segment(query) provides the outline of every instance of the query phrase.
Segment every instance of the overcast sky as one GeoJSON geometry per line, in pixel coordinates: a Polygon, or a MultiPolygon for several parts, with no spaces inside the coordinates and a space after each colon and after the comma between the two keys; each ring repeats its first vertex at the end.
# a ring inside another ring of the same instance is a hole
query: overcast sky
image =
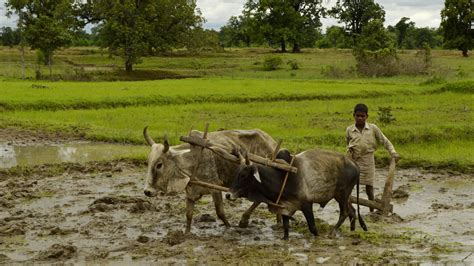
{"type": "MultiPolygon", "coordinates": [[[[417,27],[438,27],[440,22],[440,12],[444,5],[444,1],[440,0],[374,0],[378,3],[383,6],[386,13],[386,20],[385,25],[394,25],[399,21],[401,17],[409,17],[411,21],[415,22],[417,27]]],[[[204,26],[208,28],[218,29],[226,23],[230,16],[241,14],[242,8],[246,0],[197,0],[197,4],[207,21],[204,26]]],[[[0,27],[7,26],[15,26],[15,19],[6,17],[4,4],[6,0],[0,0],[0,27]]],[[[333,19],[323,19],[323,28],[338,23],[333,19]]],[[[322,0],[330,5],[336,2],[335,0],[322,0]]]]}

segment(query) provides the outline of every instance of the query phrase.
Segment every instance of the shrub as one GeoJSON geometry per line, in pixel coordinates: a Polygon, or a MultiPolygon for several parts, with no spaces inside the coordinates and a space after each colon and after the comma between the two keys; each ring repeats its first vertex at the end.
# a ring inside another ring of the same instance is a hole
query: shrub
{"type": "Polygon", "coordinates": [[[386,107],[379,107],[377,113],[378,117],[378,121],[384,124],[389,124],[392,122],[396,121],[391,112],[391,110],[392,110],[390,106],[386,107]]]}
{"type": "Polygon", "coordinates": [[[328,65],[327,66],[323,66],[321,69],[321,74],[326,77],[333,78],[345,78],[351,76],[352,76],[355,71],[353,67],[351,67],[348,69],[344,69],[340,67],[336,66],[328,65]]]}
{"type": "Polygon", "coordinates": [[[435,76],[432,76],[425,81],[419,84],[422,85],[426,85],[437,84],[441,84],[446,83],[446,79],[443,77],[437,75],[433,75],[435,76]]]}
{"type": "Polygon", "coordinates": [[[296,70],[299,69],[299,65],[297,60],[293,59],[291,59],[287,61],[287,63],[290,67],[292,70],[296,70]]]}
{"type": "Polygon", "coordinates": [[[263,68],[268,71],[270,71],[278,69],[283,63],[283,62],[282,58],[275,56],[266,56],[263,63],[263,68]]]}
{"type": "Polygon", "coordinates": [[[356,59],[356,68],[358,72],[363,75],[370,76],[392,76],[398,74],[398,58],[395,49],[389,48],[385,48],[374,51],[370,51],[362,49],[354,49],[354,55],[356,59]]]}

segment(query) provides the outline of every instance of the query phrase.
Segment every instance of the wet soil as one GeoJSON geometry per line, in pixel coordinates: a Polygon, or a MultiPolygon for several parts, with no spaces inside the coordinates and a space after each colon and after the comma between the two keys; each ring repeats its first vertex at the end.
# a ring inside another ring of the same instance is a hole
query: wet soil
{"type": "MultiPolygon", "coordinates": [[[[257,208],[252,217],[248,228],[237,227],[241,215],[252,203],[242,199],[233,202],[225,201],[225,210],[232,227],[228,228],[216,217],[211,196],[206,196],[196,204],[191,234],[185,236],[185,195],[159,195],[153,199],[143,196],[143,187],[146,171],[144,163],[136,160],[118,160],[102,162],[67,163],[0,169],[0,264],[27,263],[145,263],[268,264],[301,263],[305,264],[374,263],[474,263],[474,175],[448,171],[431,172],[420,169],[406,169],[397,171],[394,187],[394,214],[388,217],[369,212],[367,208],[360,207],[370,230],[364,233],[358,225],[355,232],[350,232],[348,220],[336,236],[330,236],[329,231],[338,219],[338,205],[333,200],[323,209],[314,206],[320,236],[315,237],[309,233],[303,215],[297,212],[290,224],[290,239],[286,241],[281,240],[283,234],[281,226],[275,224],[275,218],[263,205],[257,208]]],[[[80,139],[80,134],[49,133],[12,129],[0,129],[0,140],[9,139],[11,145],[62,144],[80,139]]],[[[381,196],[386,169],[377,169],[376,195],[381,196]]]]}
{"type": "MultiPolygon", "coordinates": [[[[474,256],[469,256],[474,248],[474,176],[427,172],[417,169],[398,170],[395,185],[398,197],[394,201],[395,214],[388,217],[382,217],[375,213],[369,214],[367,208],[360,207],[370,230],[364,233],[358,225],[355,232],[350,232],[347,220],[338,236],[329,236],[329,230],[336,223],[338,216],[337,202],[331,202],[322,210],[314,209],[320,236],[314,237],[308,232],[304,218],[299,212],[291,223],[289,241],[282,241],[282,228],[275,224],[275,219],[264,206],[258,207],[252,217],[248,228],[237,227],[241,215],[250,203],[244,200],[225,202],[225,211],[233,227],[227,229],[215,215],[211,197],[206,196],[196,206],[191,235],[184,235],[185,217],[185,195],[160,195],[154,199],[145,197],[142,190],[146,168],[121,161],[107,165],[93,164],[73,167],[50,175],[42,175],[34,171],[17,175],[13,174],[0,178],[0,263],[26,262],[43,263],[80,263],[90,261],[101,263],[220,263],[312,263],[420,263],[474,263],[474,256]]],[[[381,194],[383,179],[386,175],[385,169],[378,169],[377,193],[381,194]]]]}
{"type": "Polygon", "coordinates": [[[66,130],[58,131],[48,131],[24,128],[10,127],[0,127],[0,142],[5,145],[27,146],[28,145],[44,145],[57,144],[70,143],[71,141],[75,141],[84,140],[85,133],[83,129],[71,127],[66,130]]]}

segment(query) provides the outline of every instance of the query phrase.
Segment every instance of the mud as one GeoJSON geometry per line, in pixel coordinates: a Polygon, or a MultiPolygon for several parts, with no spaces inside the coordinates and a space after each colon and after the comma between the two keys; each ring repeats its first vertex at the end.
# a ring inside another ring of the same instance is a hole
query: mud
{"type": "Polygon", "coordinates": [[[0,140],[8,140],[1,142],[8,145],[17,145],[21,146],[32,145],[41,144],[39,145],[58,144],[69,143],[72,141],[77,141],[84,140],[85,135],[85,131],[82,129],[74,127],[70,127],[67,131],[46,131],[42,130],[30,129],[11,127],[0,127],[0,140]]]}
{"type": "MultiPolygon", "coordinates": [[[[289,241],[280,240],[282,236],[282,227],[275,225],[275,218],[261,205],[255,212],[247,229],[237,227],[241,215],[250,203],[244,200],[225,202],[225,210],[233,226],[227,229],[216,217],[211,197],[205,197],[196,205],[191,235],[183,234],[185,223],[185,195],[160,195],[154,199],[143,196],[142,188],[146,171],[145,167],[126,164],[112,164],[108,167],[91,164],[47,176],[38,175],[33,171],[28,174],[4,176],[0,184],[0,263],[26,262],[41,263],[80,263],[91,261],[102,263],[111,262],[124,263],[266,263],[270,264],[293,263],[432,263],[474,263],[474,256],[468,256],[474,247],[474,215],[472,211],[474,204],[474,180],[472,176],[425,172],[418,169],[399,170],[394,186],[409,195],[394,199],[395,214],[388,217],[382,217],[376,213],[369,214],[367,208],[361,207],[370,231],[365,233],[358,226],[355,232],[350,232],[346,221],[339,236],[331,237],[327,234],[337,220],[337,202],[331,202],[322,210],[315,210],[320,236],[314,237],[308,232],[304,218],[299,212],[291,223],[289,241]],[[447,192],[438,192],[444,187],[447,192]]],[[[381,193],[385,169],[378,169],[377,193],[381,193]]]]}

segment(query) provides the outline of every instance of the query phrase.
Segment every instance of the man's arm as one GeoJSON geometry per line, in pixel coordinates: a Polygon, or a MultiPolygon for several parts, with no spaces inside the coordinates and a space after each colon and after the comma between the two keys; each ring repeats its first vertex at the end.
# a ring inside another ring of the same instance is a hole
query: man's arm
{"type": "Polygon", "coordinates": [[[396,151],[393,145],[390,141],[375,124],[374,127],[375,135],[377,139],[377,141],[378,141],[383,144],[386,149],[390,154],[390,155],[398,161],[400,158],[399,154],[396,151]]]}

